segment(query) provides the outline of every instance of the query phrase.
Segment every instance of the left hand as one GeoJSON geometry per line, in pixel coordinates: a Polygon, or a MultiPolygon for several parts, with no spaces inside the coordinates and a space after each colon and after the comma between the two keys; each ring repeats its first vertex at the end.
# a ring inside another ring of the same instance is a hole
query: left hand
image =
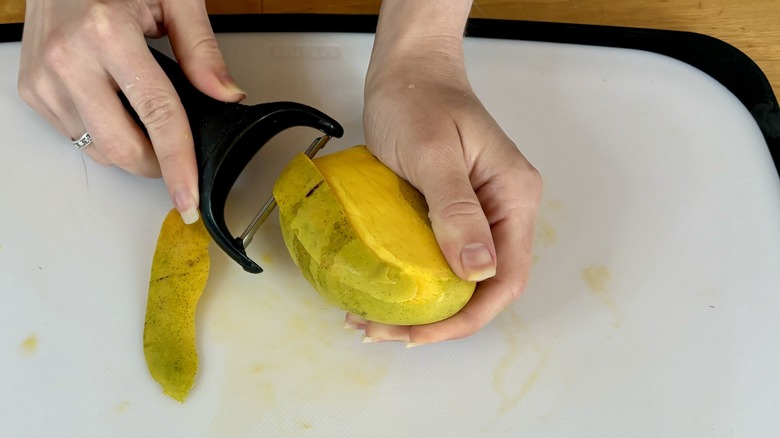
{"type": "Polygon", "coordinates": [[[73,140],[89,133],[92,140],[83,152],[102,165],[114,165],[135,174],[150,177],[163,177],[174,205],[187,224],[198,220],[199,195],[196,156],[188,118],[174,87],[148,49],[146,38],[167,34],[179,64],[194,86],[214,99],[236,102],[245,96],[228,72],[209,22],[204,0],[27,0],[18,85],[20,97],[66,137],[73,140]],[[144,125],[148,138],[122,105],[117,91],[124,93],[144,125]]]}
{"type": "Polygon", "coordinates": [[[368,147],[381,161],[420,190],[427,200],[432,227],[445,257],[455,274],[462,278],[479,282],[472,298],[460,312],[444,321],[418,326],[395,326],[366,321],[352,315],[347,315],[348,326],[365,329],[366,342],[393,340],[416,345],[465,337],[476,332],[522,294],[530,271],[532,242],[535,220],[540,201],[542,184],[540,175],[502,130],[476,97],[468,82],[462,55],[462,41],[457,38],[426,38],[424,42],[374,54],[367,78],[365,91],[364,128],[368,147]]]}

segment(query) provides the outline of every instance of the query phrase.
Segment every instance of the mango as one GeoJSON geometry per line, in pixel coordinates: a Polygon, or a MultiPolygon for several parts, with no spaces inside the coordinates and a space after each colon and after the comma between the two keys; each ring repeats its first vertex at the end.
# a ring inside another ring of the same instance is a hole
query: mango
{"type": "Polygon", "coordinates": [[[399,325],[419,325],[443,320],[456,313],[468,302],[475,288],[475,283],[460,279],[452,271],[442,253],[431,228],[427,205],[421,193],[373,156],[365,146],[360,145],[311,160],[303,154],[296,156],[283,171],[275,184],[273,193],[278,205],[282,235],[289,253],[302,274],[315,290],[335,306],[371,321],[399,325]]]}
{"type": "Polygon", "coordinates": [[[185,400],[193,386],[198,367],[198,358],[195,342],[195,314],[198,302],[207,282],[210,266],[208,248],[211,239],[201,220],[191,225],[185,225],[177,211],[172,209],[163,221],[153,258],[149,286],[143,338],[144,354],[150,374],[162,387],[163,393],[180,402],[185,400]]]}

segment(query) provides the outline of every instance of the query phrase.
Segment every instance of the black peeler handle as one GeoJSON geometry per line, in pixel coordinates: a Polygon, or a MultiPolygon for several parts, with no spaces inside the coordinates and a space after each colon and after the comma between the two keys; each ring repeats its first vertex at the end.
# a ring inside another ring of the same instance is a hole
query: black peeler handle
{"type": "MultiPolygon", "coordinates": [[[[224,210],[227,197],[237,178],[252,158],[272,137],[289,128],[303,126],[314,128],[332,137],[342,137],[343,129],[339,123],[317,109],[296,102],[273,102],[250,106],[237,103],[227,103],[213,99],[197,90],[188,80],[177,63],[162,53],[150,47],[151,52],[174,86],[186,111],[192,131],[199,173],[200,210],[204,225],[216,243],[248,272],[260,273],[263,269],[248,257],[241,239],[232,236],[225,223],[224,210]]],[[[143,129],[143,125],[125,97],[120,92],[120,97],[129,112],[143,129]]]]}

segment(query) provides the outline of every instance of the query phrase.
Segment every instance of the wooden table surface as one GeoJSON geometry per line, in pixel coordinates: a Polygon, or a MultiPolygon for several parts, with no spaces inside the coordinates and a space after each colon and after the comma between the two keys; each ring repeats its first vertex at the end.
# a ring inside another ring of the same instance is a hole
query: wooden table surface
{"type": "MultiPolygon", "coordinates": [[[[773,87],[776,96],[780,96],[780,2],[775,0],[542,0],[475,0],[472,12],[472,17],[517,19],[525,20],[625,26],[689,31],[710,35],[730,43],[751,57],[765,73],[773,87]]],[[[209,12],[214,14],[233,13],[343,13],[376,14],[382,0],[258,0],[206,0],[209,12]]],[[[24,0],[2,0],[0,7],[0,22],[22,22],[24,17],[24,0]]]]}

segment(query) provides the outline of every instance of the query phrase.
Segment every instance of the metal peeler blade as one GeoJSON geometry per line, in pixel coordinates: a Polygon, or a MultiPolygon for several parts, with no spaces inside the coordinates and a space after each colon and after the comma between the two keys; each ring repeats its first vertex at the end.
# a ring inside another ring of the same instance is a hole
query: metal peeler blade
{"type": "MultiPolygon", "coordinates": [[[[226,103],[210,98],[196,89],[185,76],[177,63],[157,50],[149,49],[176,88],[187,114],[193,134],[199,173],[200,211],[204,225],[217,245],[249,273],[260,273],[263,269],[246,255],[246,250],[254,234],[276,205],[273,197],[267,201],[245,231],[238,237],[233,237],[225,222],[224,209],[229,192],[238,177],[255,154],[272,138],[286,129],[298,126],[305,126],[320,130],[324,135],[314,140],[305,153],[312,157],[333,137],[340,138],[343,134],[343,128],[338,122],[315,108],[295,102],[273,102],[249,106],[238,103],[226,103]]],[[[143,129],[143,125],[125,97],[120,92],[120,98],[127,109],[143,129]]]]}
{"type": "MultiPolygon", "coordinates": [[[[272,195],[265,203],[252,221],[239,238],[244,249],[248,247],[252,240],[254,235],[276,206],[276,200],[272,195]]],[[[322,149],[332,137],[325,135],[315,139],[307,149],[304,154],[310,158],[314,157],[318,151],[322,149]]]]}

